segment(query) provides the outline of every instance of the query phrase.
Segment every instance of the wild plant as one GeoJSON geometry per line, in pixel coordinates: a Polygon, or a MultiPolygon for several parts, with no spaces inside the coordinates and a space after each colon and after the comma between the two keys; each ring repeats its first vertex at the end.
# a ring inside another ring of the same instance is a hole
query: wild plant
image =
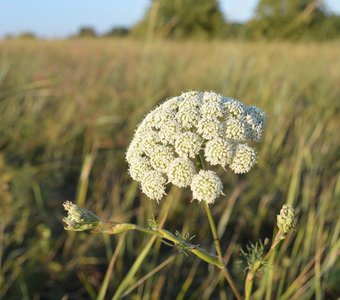
{"type": "MultiPolygon", "coordinates": [[[[138,224],[109,222],[102,220],[90,211],[73,204],[68,201],[63,204],[69,215],[63,220],[66,224],[65,230],[81,231],[88,230],[110,234],[117,234],[132,230],[150,234],[161,239],[168,245],[176,247],[185,255],[191,254],[195,255],[204,261],[220,269],[222,274],[233,292],[237,300],[242,299],[241,293],[230,272],[225,264],[218,234],[210,206],[214,204],[221,195],[226,196],[223,192],[223,183],[218,172],[222,170],[239,174],[248,173],[256,164],[256,152],[253,145],[260,142],[265,126],[265,113],[259,108],[255,106],[247,106],[238,100],[211,92],[203,92],[191,91],[165,101],[148,114],[137,128],[126,153],[130,176],[139,183],[142,191],[147,197],[160,203],[167,193],[170,184],[182,188],[190,188],[192,193],[192,201],[198,201],[200,206],[204,208],[210,227],[216,250],[216,254],[207,252],[197,244],[192,243],[192,236],[188,235],[182,236],[178,231],[174,234],[164,229],[153,217],[145,227],[138,224]]],[[[260,241],[254,244],[250,243],[245,250],[240,250],[241,256],[245,264],[246,275],[243,294],[245,299],[251,299],[254,279],[262,268],[267,267],[272,252],[295,226],[295,214],[292,206],[285,204],[277,217],[278,231],[267,252],[264,244],[260,241]]],[[[132,276],[144,259],[142,256],[129,275],[132,276]]],[[[118,298],[124,290],[124,284],[115,293],[114,300],[118,298]]]]}

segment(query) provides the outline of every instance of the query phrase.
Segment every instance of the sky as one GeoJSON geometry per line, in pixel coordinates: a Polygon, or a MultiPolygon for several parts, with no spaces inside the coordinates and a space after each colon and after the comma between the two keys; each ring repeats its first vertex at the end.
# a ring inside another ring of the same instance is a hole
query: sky
{"type": "MultiPolygon", "coordinates": [[[[7,34],[16,35],[22,32],[32,32],[41,37],[47,38],[60,37],[66,37],[78,32],[79,28],[83,26],[88,26],[93,28],[100,34],[105,33],[115,26],[120,26],[129,27],[140,20],[151,3],[151,0],[100,0],[96,1],[90,0],[0,0],[0,37],[6,36],[7,34]]],[[[252,15],[256,6],[257,0],[220,0],[219,2],[222,10],[227,20],[243,22],[249,19],[252,15]]],[[[340,15],[340,0],[325,0],[325,3],[330,10],[340,15]]]]}

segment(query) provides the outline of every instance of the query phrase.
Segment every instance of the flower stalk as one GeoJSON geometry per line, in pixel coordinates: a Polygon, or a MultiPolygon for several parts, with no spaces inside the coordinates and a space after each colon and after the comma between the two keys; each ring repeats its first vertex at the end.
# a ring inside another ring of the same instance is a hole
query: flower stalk
{"type": "MultiPolygon", "coordinates": [[[[204,204],[205,210],[209,223],[215,246],[216,252],[220,260],[223,261],[223,256],[220,243],[218,236],[216,227],[209,204],[205,201],[204,200],[204,204]]],[[[241,296],[230,274],[225,266],[224,266],[222,270],[222,273],[226,280],[230,286],[234,294],[238,300],[241,300],[241,296]]],[[[199,154],[199,159],[197,162],[204,171],[205,169],[205,163],[203,158],[201,154],[199,154]]]]}
{"type": "Polygon", "coordinates": [[[150,229],[134,224],[126,223],[102,222],[94,231],[109,234],[116,234],[128,231],[134,230],[145,233],[149,234],[154,235],[162,239],[172,242],[176,246],[190,252],[206,262],[219,268],[219,269],[223,269],[224,266],[222,261],[214,255],[209,253],[200,247],[196,245],[189,243],[185,241],[179,237],[164,229],[150,229]]]}
{"type": "MultiPolygon", "coordinates": [[[[209,205],[205,202],[204,203],[205,209],[209,222],[212,234],[214,241],[215,247],[218,257],[222,262],[223,260],[223,256],[221,248],[219,239],[217,233],[216,226],[214,221],[212,215],[209,205]]],[[[222,273],[232,290],[238,300],[241,300],[241,296],[230,274],[224,264],[223,263],[222,273]]]]}
{"type": "Polygon", "coordinates": [[[188,242],[166,230],[155,227],[149,228],[130,223],[119,223],[102,221],[101,219],[87,209],[81,208],[68,201],[63,204],[65,208],[68,212],[68,216],[62,220],[66,223],[65,230],[78,231],[82,231],[91,230],[95,232],[110,234],[118,234],[133,230],[153,235],[158,237],[164,240],[172,242],[177,247],[195,255],[204,261],[221,269],[225,268],[224,267],[222,260],[206,251],[197,245],[188,242]]]}

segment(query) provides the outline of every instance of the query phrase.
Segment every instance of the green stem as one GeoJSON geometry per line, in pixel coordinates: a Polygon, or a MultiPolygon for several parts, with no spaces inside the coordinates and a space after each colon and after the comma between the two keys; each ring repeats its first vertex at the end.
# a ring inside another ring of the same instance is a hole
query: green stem
{"type": "Polygon", "coordinates": [[[223,260],[223,256],[220,244],[219,238],[218,238],[216,226],[212,215],[211,210],[209,206],[205,201],[204,204],[205,209],[209,222],[209,223],[214,241],[217,254],[220,259],[223,260]]]}
{"type": "MultiPolygon", "coordinates": [[[[204,204],[205,209],[209,222],[209,223],[214,241],[215,246],[218,257],[223,264],[222,273],[228,283],[229,284],[237,299],[237,300],[241,300],[241,296],[230,274],[227,269],[224,265],[223,260],[223,256],[219,240],[215,223],[209,206],[205,201],[204,204]]],[[[201,154],[199,154],[199,162],[203,170],[205,170],[205,163],[203,158],[201,154]]]]}
{"type": "MultiPolygon", "coordinates": [[[[262,265],[260,262],[256,262],[253,266],[248,272],[246,278],[244,291],[245,293],[245,300],[249,300],[251,295],[252,291],[253,284],[256,273],[262,265]]],[[[273,251],[279,243],[283,238],[281,231],[279,230],[276,235],[272,244],[269,250],[265,256],[264,260],[268,260],[273,251]]]]}
{"type": "Polygon", "coordinates": [[[217,233],[217,231],[216,226],[209,206],[205,201],[205,209],[209,222],[209,223],[214,241],[216,250],[218,257],[221,261],[223,264],[222,273],[228,283],[233,291],[235,295],[238,300],[241,300],[241,296],[230,274],[227,269],[224,265],[223,261],[223,257],[219,239],[217,233]]]}
{"type": "Polygon", "coordinates": [[[203,249],[195,245],[189,243],[174,235],[170,232],[166,230],[162,229],[150,229],[140,226],[134,224],[126,223],[120,223],[118,224],[110,222],[102,222],[96,229],[96,231],[109,234],[116,234],[132,230],[135,230],[156,236],[163,239],[170,241],[174,244],[179,246],[195,255],[210,264],[214,265],[220,269],[224,268],[222,261],[217,257],[209,253],[203,249]]]}

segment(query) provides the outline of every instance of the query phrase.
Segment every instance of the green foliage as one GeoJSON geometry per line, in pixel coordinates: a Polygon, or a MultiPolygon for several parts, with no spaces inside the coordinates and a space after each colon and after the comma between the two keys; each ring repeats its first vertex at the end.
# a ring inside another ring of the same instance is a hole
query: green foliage
{"type": "Polygon", "coordinates": [[[338,38],[340,37],[340,32],[338,24],[340,16],[331,15],[327,14],[326,10],[320,1],[312,0],[285,0],[281,1],[271,0],[260,0],[256,9],[256,17],[245,25],[241,30],[246,32],[248,37],[255,38],[282,39],[289,39],[293,40],[304,39],[309,39],[324,40],[338,38]]]}
{"type": "Polygon", "coordinates": [[[159,37],[168,38],[215,38],[264,39],[275,40],[279,39],[298,40],[323,40],[336,39],[340,37],[339,21],[340,17],[327,12],[326,8],[320,1],[314,0],[260,0],[257,6],[254,18],[244,24],[225,21],[216,0],[161,0],[154,0],[149,10],[144,17],[142,21],[135,26],[132,30],[133,35],[142,37],[155,35],[159,37]]]}
{"type": "Polygon", "coordinates": [[[299,16],[309,5],[315,4],[317,6],[313,9],[322,10],[321,4],[317,4],[315,0],[279,0],[281,1],[273,0],[260,0],[256,8],[256,13],[257,17],[262,18],[279,18],[283,16],[288,16],[292,18],[299,16]]]}
{"type": "Polygon", "coordinates": [[[245,250],[241,249],[240,252],[241,259],[244,266],[244,272],[250,271],[254,268],[255,264],[259,264],[258,270],[259,270],[264,266],[266,265],[266,261],[264,255],[264,247],[263,242],[260,240],[254,244],[250,243],[247,245],[245,250]]]}
{"type": "Polygon", "coordinates": [[[110,30],[110,31],[103,35],[105,37],[123,37],[127,36],[130,32],[130,29],[129,29],[125,27],[115,27],[110,30]]]}
{"type": "Polygon", "coordinates": [[[33,40],[37,38],[35,34],[31,32],[24,32],[20,34],[17,37],[17,38],[22,39],[26,39],[33,40]]]}
{"type": "Polygon", "coordinates": [[[94,29],[90,27],[82,27],[81,29],[80,27],[78,34],[77,33],[76,37],[85,38],[93,38],[97,37],[97,35],[94,29]]]}
{"type": "Polygon", "coordinates": [[[130,31],[128,28],[122,27],[115,27],[110,30],[110,31],[105,34],[104,33],[104,37],[124,37],[128,35],[130,31]]]}
{"type": "Polygon", "coordinates": [[[149,11],[141,22],[133,30],[134,34],[144,36],[147,32],[149,25],[156,35],[164,37],[181,38],[194,37],[201,38],[221,36],[225,27],[222,13],[216,0],[162,0],[164,1],[154,0],[149,11]]]}

